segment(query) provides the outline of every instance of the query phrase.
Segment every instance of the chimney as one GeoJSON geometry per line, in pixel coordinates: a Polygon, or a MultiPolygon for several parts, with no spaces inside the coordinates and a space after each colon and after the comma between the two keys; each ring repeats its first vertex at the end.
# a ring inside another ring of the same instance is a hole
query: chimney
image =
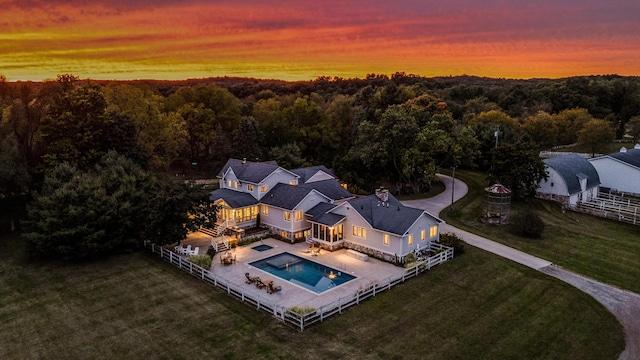
{"type": "Polygon", "coordinates": [[[388,190],[382,187],[378,189],[376,189],[375,193],[376,195],[383,203],[388,201],[388,198],[389,194],[388,190]]]}
{"type": "Polygon", "coordinates": [[[245,164],[246,164],[246,158],[247,157],[243,158],[242,163],[245,164]]]}
{"type": "Polygon", "coordinates": [[[620,152],[622,153],[626,153],[627,151],[626,147],[622,147],[621,149],[620,147],[620,152]]]}

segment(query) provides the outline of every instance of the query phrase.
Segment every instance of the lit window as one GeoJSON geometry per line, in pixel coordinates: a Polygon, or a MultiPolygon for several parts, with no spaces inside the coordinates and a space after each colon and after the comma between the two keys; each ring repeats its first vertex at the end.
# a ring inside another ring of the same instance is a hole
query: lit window
{"type": "Polygon", "coordinates": [[[238,187],[238,181],[234,181],[234,185],[233,183],[234,187],[234,189],[237,189],[238,187]]]}
{"type": "Polygon", "coordinates": [[[353,226],[353,235],[357,237],[364,238],[366,238],[366,229],[361,227],[355,226],[353,226]]]}
{"type": "Polygon", "coordinates": [[[254,186],[252,184],[248,184],[247,186],[247,190],[249,191],[253,191],[254,190],[254,186]]]}
{"type": "Polygon", "coordinates": [[[303,217],[303,213],[302,210],[297,210],[299,211],[295,211],[295,221],[301,221],[303,217]]]}
{"type": "Polygon", "coordinates": [[[390,242],[389,238],[390,240],[389,234],[384,234],[383,242],[385,246],[389,246],[390,242]]]}
{"type": "Polygon", "coordinates": [[[420,233],[421,241],[425,241],[426,239],[426,232],[425,230],[421,230],[421,235],[420,233]]]}
{"type": "Polygon", "coordinates": [[[289,183],[289,185],[295,186],[296,184],[297,186],[297,181],[295,180],[291,180],[289,183]]]}
{"type": "Polygon", "coordinates": [[[284,220],[287,221],[291,221],[291,212],[289,211],[284,211],[284,220]]]}
{"type": "Polygon", "coordinates": [[[268,188],[268,186],[264,185],[265,186],[260,186],[260,192],[262,193],[267,192],[268,188]]]}
{"type": "Polygon", "coordinates": [[[233,181],[229,180],[227,182],[227,187],[230,188],[231,188],[232,184],[232,182],[233,181]]]}
{"type": "Polygon", "coordinates": [[[438,227],[436,226],[432,226],[430,229],[430,238],[433,238],[437,236],[438,231],[438,227]]]}
{"type": "Polygon", "coordinates": [[[414,235],[410,234],[408,236],[408,246],[412,246],[413,244],[413,236],[414,235]]]}
{"type": "Polygon", "coordinates": [[[262,204],[261,207],[262,211],[262,215],[268,216],[269,214],[269,210],[268,205],[262,204]]]}

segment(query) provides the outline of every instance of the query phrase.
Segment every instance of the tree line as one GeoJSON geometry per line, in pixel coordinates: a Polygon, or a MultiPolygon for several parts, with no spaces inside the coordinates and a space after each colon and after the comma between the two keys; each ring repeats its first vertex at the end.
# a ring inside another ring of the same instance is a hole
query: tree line
{"type": "Polygon", "coordinates": [[[504,183],[519,196],[531,196],[538,181],[545,176],[543,166],[537,155],[539,150],[577,142],[588,143],[595,153],[602,144],[626,134],[636,141],[640,134],[640,81],[637,77],[598,76],[557,79],[508,80],[465,76],[430,78],[401,73],[390,76],[371,74],[362,79],[350,79],[321,77],[312,81],[290,82],[232,78],[201,79],[184,81],[101,81],[83,80],[71,75],[61,75],[50,81],[13,83],[0,76],[0,196],[3,200],[47,189],[49,178],[72,170],[89,174],[106,158],[117,156],[152,174],[198,172],[213,177],[229,157],[274,161],[287,168],[321,164],[334,168],[338,176],[352,186],[352,191],[370,192],[385,178],[398,184],[398,191],[420,192],[429,188],[438,169],[455,167],[476,168],[488,172],[491,180],[504,183]]]}

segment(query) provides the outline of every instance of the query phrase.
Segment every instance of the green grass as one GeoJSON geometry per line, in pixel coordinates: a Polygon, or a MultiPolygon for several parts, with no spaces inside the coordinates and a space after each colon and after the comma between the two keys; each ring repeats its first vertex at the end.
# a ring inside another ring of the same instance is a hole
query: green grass
{"type": "Polygon", "coordinates": [[[45,358],[84,359],[176,359],[180,358],[237,359],[349,359],[560,359],[615,359],[624,347],[622,328],[611,314],[591,297],[560,281],[470,246],[466,254],[303,332],[298,331],[186,274],[146,252],[111,257],[98,262],[69,265],[50,262],[32,262],[23,258],[23,245],[17,237],[0,236],[0,245],[3,249],[0,268],[0,359],[45,358]]]}
{"type": "Polygon", "coordinates": [[[450,224],[550,261],[565,268],[601,281],[610,284],[640,293],[640,231],[640,227],[569,211],[563,212],[560,206],[553,202],[532,199],[527,202],[512,202],[511,214],[525,207],[533,209],[542,219],[545,224],[545,229],[541,239],[527,239],[511,234],[506,226],[487,225],[479,221],[482,213],[483,201],[483,189],[487,184],[485,176],[479,172],[460,171],[455,174],[469,186],[469,194],[455,205],[456,213],[453,217],[446,209],[441,212],[440,216],[450,224]]]}

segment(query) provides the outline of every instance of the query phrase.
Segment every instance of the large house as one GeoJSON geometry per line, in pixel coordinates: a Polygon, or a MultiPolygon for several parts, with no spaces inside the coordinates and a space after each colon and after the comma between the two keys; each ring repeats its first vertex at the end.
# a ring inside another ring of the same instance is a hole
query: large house
{"type": "Polygon", "coordinates": [[[306,241],[313,242],[328,250],[348,248],[391,260],[401,259],[412,251],[429,248],[430,242],[439,240],[439,225],[444,221],[422,210],[405,206],[385,190],[380,190],[374,195],[356,198],[343,187],[332,171],[323,166],[319,166],[288,170],[278,166],[275,162],[251,162],[243,160],[230,159],[219,173],[220,189],[211,192],[210,200],[221,208],[218,219],[226,228],[244,229],[258,226],[267,228],[272,232],[292,241],[306,241]]]}
{"type": "Polygon", "coordinates": [[[602,187],[608,188],[613,191],[640,195],[640,144],[636,144],[633,149],[621,148],[620,152],[605,155],[590,159],[589,161],[599,174],[602,187]]]}
{"type": "Polygon", "coordinates": [[[588,201],[598,196],[600,182],[600,178],[595,168],[587,159],[576,154],[571,154],[551,158],[543,160],[547,172],[549,176],[547,180],[540,183],[537,191],[536,196],[540,198],[554,200],[570,208],[576,207],[578,203],[588,201]]]}

